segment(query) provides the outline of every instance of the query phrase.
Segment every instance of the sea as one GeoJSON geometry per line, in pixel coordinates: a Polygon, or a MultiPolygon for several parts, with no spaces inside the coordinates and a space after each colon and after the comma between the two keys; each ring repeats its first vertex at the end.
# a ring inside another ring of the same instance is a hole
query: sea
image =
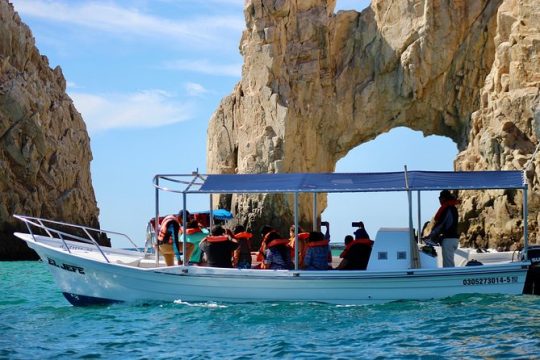
{"type": "Polygon", "coordinates": [[[235,304],[204,302],[191,303],[180,301],[142,305],[118,304],[110,306],[75,307],[66,302],[43,262],[0,262],[0,359],[275,359],[540,359],[540,296],[468,295],[429,301],[404,301],[375,305],[342,306],[308,302],[286,302],[235,304]]]}

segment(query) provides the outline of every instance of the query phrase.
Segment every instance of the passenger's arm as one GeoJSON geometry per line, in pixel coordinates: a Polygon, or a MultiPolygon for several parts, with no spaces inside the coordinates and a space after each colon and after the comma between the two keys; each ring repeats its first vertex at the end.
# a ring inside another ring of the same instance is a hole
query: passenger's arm
{"type": "Polygon", "coordinates": [[[271,251],[265,250],[265,254],[264,258],[263,263],[268,266],[272,263],[273,257],[273,255],[271,251]]]}
{"type": "Polygon", "coordinates": [[[330,240],[330,235],[329,224],[326,224],[326,230],[324,235],[324,239],[326,240],[330,240]]]}
{"type": "Polygon", "coordinates": [[[349,262],[348,259],[343,258],[339,265],[334,269],[337,270],[342,270],[346,268],[349,262]]]}
{"type": "Polygon", "coordinates": [[[207,250],[208,242],[206,238],[206,236],[204,239],[200,241],[199,246],[200,250],[204,252],[208,251],[207,250]]]}
{"type": "Polygon", "coordinates": [[[233,267],[237,267],[238,265],[239,258],[240,254],[240,250],[238,247],[237,249],[233,251],[233,267]]]}

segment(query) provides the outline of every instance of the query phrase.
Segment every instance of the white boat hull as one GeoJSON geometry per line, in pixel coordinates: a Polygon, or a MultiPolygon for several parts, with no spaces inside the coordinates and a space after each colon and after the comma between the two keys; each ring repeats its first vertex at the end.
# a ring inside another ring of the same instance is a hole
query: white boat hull
{"type": "Polygon", "coordinates": [[[103,248],[110,262],[106,262],[102,255],[89,245],[73,245],[71,252],[67,252],[61,240],[35,235],[36,240],[29,234],[15,233],[18,237],[26,241],[38,254],[51,271],[56,282],[68,300],[75,305],[118,302],[181,301],[250,302],[273,301],[287,301],[318,302],[341,304],[366,304],[402,300],[422,300],[447,297],[459,294],[473,293],[490,294],[522,294],[529,262],[514,262],[479,266],[398,271],[300,271],[276,270],[244,270],[189,266],[159,267],[144,267],[127,265],[129,257],[140,262],[142,256],[136,252],[103,248]]]}

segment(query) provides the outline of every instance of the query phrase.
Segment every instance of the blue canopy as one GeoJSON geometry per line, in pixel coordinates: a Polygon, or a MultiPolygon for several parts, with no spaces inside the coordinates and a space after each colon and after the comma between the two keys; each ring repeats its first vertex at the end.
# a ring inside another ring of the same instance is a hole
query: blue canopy
{"type": "Polygon", "coordinates": [[[363,192],[421,190],[440,190],[444,189],[457,190],[492,189],[523,189],[527,185],[522,171],[473,171],[469,172],[420,171],[409,171],[407,172],[363,173],[290,173],[268,174],[232,174],[208,175],[199,189],[185,192],[208,193],[272,193],[295,192],[319,192],[323,193],[346,192],[363,192]]]}

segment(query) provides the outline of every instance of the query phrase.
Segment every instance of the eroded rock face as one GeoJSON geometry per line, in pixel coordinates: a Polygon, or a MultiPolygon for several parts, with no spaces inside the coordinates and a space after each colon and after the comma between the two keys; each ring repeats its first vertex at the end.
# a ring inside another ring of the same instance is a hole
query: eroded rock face
{"type": "MultiPolygon", "coordinates": [[[[540,156],[530,159],[540,139],[540,20],[540,1],[532,1],[505,0],[498,9],[497,18],[497,27],[493,39],[495,47],[495,58],[481,90],[478,109],[471,114],[466,149],[459,154],[455,163],[457,170],[508,169],[527,169],[527,179],[529,183],[528,199],[530,214],[528,218],[530,234],[529,240],[540,244],[540,235],[538,230],[540,198],[540,156]]],[[[463,209],[468,230],[465,237],[465,243],[483,246],[510,248],[513,242],[523,238],[522,210],[523,200],[521,192],[495,192],[467,194],[463,209]]]]}
{"type": "Polygon", "coordinates": [[[92,158],[89,139],[84,122],[66,93],[66,83],[60,68],[50,69],[47,58],[39,54],[29,28],[23,24],[11,5],[5,0],[0,0],[0,218],[0,260],[32,258],[36,255],[29,250],[23,242],[14,238],[13,231],[25,229],[19,221],[13,218],[13,213],[35,216],[98,227],[98,210],[90,176],[90,162],[92,158]]]}
{"type": "MultiPolygon", "coordinates": [[[[538,58],[540,51],[539,31],[540,1],[534,0],[419,1],[373,0],[370,8],[361,12],[347,11],[334,14],[335,0],[247,0],[245,6],[246,27],[239,47],[244,58],[243,76],[229,97],[224,98],[211,119],[208,131],[207,169],[209,173],[333,172],[337,161],[355,147],[395,127],[406,126],[425,134],[447,136],[457,144],[460,152],[455,162],[455,169],[522,169],[538,142],[540,65],[538,58]]],[[[485,246],[508,245],[509,241],[522,238],[520,195],[514,193],[492,192],[481,194],[463,192],[462,212],[463,242],[485,246]]],[[[256,198],[241,196],[220,199],[240,215],[239,220],[256,229],[263,223],[283,219],[283,226],[290,221],[291,198],[260,196],[256,198]]],[[[531,240],[538,238],[539,169],[537,156],[528,172],[531,240]]],[[[304,223],[310,222],[311,200],[301,202],[301,218],[304,223]]],[[[321,196],[319,212],[323,210],[325,200],[321,196]]]]}

